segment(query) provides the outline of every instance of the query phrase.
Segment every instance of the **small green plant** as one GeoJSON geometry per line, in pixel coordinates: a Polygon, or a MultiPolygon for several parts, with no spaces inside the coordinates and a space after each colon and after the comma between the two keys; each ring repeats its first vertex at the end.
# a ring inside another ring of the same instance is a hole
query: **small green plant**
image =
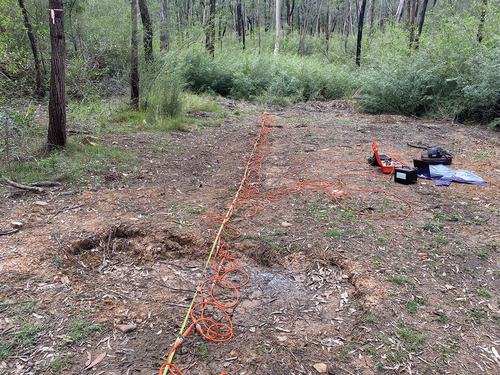
{"type": "Polygon", "coordinates": [[[198,346],[198,353],[202,360],[205,361],[208,357],[208,351],[209,347],[207,343],[203,343],[198,346]]]}
{"type": "Polygon", "coordinates": [[[332,360],[336,361],[347,360],[349,357],[348,350],[345,348],[341,348],[338,354],[334,354],[332,357],[332,360]]]}
{"type": "Polygon", "coordinates": [[[476,291],[478,295],[479,295],[485,298],[491,298],[492,296],[490,292],[484,288],[478,288],[476,291]]]}
{"type": "Polygon", "coordinates": [[[68,344],[74,342],[80,342],[85,338],[91,333],[97,331],[102,332],[102,326],[97,324],[92,324],[79,318],[74,320],[69,324],[68,329],[68,334],[63,341],[68,344]]]}
{"type": "Polygon", "coordinates": [[[417,347],[422,343],[426,341],[426,336],[415,331],[411,329],[402,329],[398,331],[399,338],[400,337],[404,340],[407,345],[405,345],[405,347],[407,351],[418,352],[419,348],[417,347]]]}
{"type": "Polygon", "coordinates": [[[409,301],[407,304],[407,309],[408,313],[413,314],[415,314],[417,310],[417,303],[414,301],[409,301]]]}
{"type": "Polygon", "coordinates": [[[333,229],[333,230],[328,231],[326,234],[327,235],[334,238],[339,239],[345,235],[343,231],[341,231],[333,229]]]}
{"type": "Polygon", "coordinates": [[[446,314],[443,314],[439,315],[436,319],[436,321],[443,323],[446,323],[449,319],[447,315],[446,314]]]}
{"type": "Polygon", "coordinates": [[[58,358],[51,362],[48,366],[51,370],[57,373],[61,373],[62,372],[66,369],[68,365],[66,361],[66,358],[62,357],[64,358],[58,358]]]}
{"type": "Polygon", "coordinates": [[[487,315],[486,311],[482,310],[473,310],[472,313],[473,318],[474,318],[479,322],[477,323],[481,323],[482,319],[487,315]]]}
{"type": "Polygon", "coordinates": [[[399,276],[393,276],[388,278],[389,281],[398,285],[405,285],[403,284],[410,282],[407,279],[399,276]]]}
{"type": "Polygon", "coordinates": [[[479,251],[478,252],[477,250],[476,255],[479,257],[486,260],[489,258],[489,254],[485,252],[479,251]]]}
{"type": "Polygon", "coordinates": [[[499,248],[500,248],[500,242],[495,241],[491,241],[486,244],[487,249],[491,250],[495,250],[499,248]]]}
{"type": "Polygon", "coordinates": [[[33,340],[38,333],[45,329],[45,326],[41,324],[37,324],[29,322],[22,326],[21,331],[18,332],[14,338],[13,343],[19,345],[31,347],[33,346],[33,340]]]}
{"type": "Polygon", "coordinates": [[[376,322],[376,318],[373,316],[369,316],[365,318],[365,321],[369,323],[374,323],[376,322]]]}
{"type": "Polygon", "coordinates": [[[449,242],[449,240],[445,238],[438,235],[437,234],[434,238],[437,243],[444,244],[448,244],[449,242]]]}
{"type": "Polygon", "coordinates": [[[13,349],[13,345],[7,344],[6,344],[0,347],[0,360],[6,359],[10,357],[12,354],[13,349]]]}

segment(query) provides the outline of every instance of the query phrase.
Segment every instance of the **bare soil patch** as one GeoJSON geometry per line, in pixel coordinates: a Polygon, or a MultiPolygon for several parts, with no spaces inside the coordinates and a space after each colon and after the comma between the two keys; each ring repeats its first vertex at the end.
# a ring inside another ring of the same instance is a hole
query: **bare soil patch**
{"type": "MultiPolygon", "coordinates": [[[[337,181],[342,174],[344,205],[356,211],[403,218],[411,206],[410,216],[403,220],[354,214],[341,208],[327,191],[282,194],[281,200],[251,199],[265,208],[249,219],[234,215],[229,224],[243,233],[237,238],[223,237],[230,254],[249,275],[249,283],[239,290],[239,305],[228,310],[233,324],[233,339],[223,343],[208,342],[193,329],[173,361],[186,374],[318,374],[318,363],[325,364],[330,374],[500,374],[500,254],[500,191],[499,134],[481,127],[387,115],[358,115],[347,102],[310,103],[269,110],[276,121],[269,139],[267,160],[261,166],[267,178],[259,183],[261,193],[272,194],[289,181],[285,174],[297,168],[294,158],[302,158],[308,168],[293,175],[299,178],[337,181]],[[407,144],[439,145],[455,156],[451,168],[469,170],[489,182],[487,187],[454,183],[447,187],[436,187],[432,181],[419,180],[415,185],[401,185],[366,162],[374,140],[381,152],[397,156],[410,167],[421,151],[407,144]]],[[[198,128],[188,133],[123,135],[101,137],[103,143],[133,150],[142,160],[137,173],[125,174],[115,169],[68,194],[64,187],[50,188],[42,195],[0,185],[0,232],[10,230],[12,221],[24,223],[19,232],[0,236],[0,374],[156,374],[176,339],[196,289],[214,270],[204,275],[205,263],[215,238],[204,215],[224,215],[238,190],[262,115],[256,108],[239,103],[222,103],[232,108],[239,107],[240,116],[227,116],[220,127],[198,128]],[[89,370],[85,370],[89,355],[94,359],[103,353],[107,356],[89,370]],[[120,325],[132,325],[136,328],[124,333],[120,325]]]]}

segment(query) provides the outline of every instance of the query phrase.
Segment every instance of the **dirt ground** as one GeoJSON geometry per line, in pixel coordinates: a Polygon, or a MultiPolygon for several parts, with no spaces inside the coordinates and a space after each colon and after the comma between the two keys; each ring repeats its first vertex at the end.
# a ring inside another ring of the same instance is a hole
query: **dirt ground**
{"type": "MultiPolygon", "coordinates": [[[[264,208],[248,219],[246,210],[236,210],[228,225],[241,231],[241,237],[221,236],[229,254],[249,276],[248,284],[238,289],[239,304],[226,310],[233,326],[231,339],[222,343],[210,342],[193,329],[172,360],[185,374],[451,374],[500,374],[500,134],[481,127],[395,116],[357,114],[347,102],[311,103],[267,110],[276,120],[266,138],[268,155],[261,164],[261,179],[250,182],[261,195],[250,199],[264,208]],[[455,156],[451,168],[471,171],[488,182],[488,187],[453,182],[449,187],[436,187],[433,181],[423,180],[404,186],[365,161],[372,155],[371,142],[376,141],[379,151],[394,156],[410,167],[422,150],[414,146],[441,146],[455,156]],[[282,186],[303,181],[301,193],[282,186]],[[303,161],[308,168],[297,172],[298,161],[303,161]],[[330,180],[331,188],[316,191],[330,180]]],[[[136,174],[122,174],[118,167],[79,188],[54,187],[39,194],[0,184],[0,291],[0,374],[157,374],[177,337],[195,292],[203,281],[215,276],[214,268],[203,271],[216,237],[204,215],[225,215],[241,184],[263,113],[245,103],[223,102],[227,114],[220,127],[197,128],[185,133],[102,136],[99,141],[111,147],[124,147],[141,157],[136,174]],[[19,232],[8,234],[12,222],[22,222],[19,232]],[[104,352],[107,356],[90,368],[86,367],[104,352]]],[[[235,301],[235,290],[216,287],[217,301],[235,301]]],[[[206,316],[229,325],[226,316],[217,308],[207,309],[206,316]]],[[[246,277],[240,271],[230,278],[232,285],[242,284],[246,277]]],[[[204,299],[197,293],[196,304],[204,299]]]]}

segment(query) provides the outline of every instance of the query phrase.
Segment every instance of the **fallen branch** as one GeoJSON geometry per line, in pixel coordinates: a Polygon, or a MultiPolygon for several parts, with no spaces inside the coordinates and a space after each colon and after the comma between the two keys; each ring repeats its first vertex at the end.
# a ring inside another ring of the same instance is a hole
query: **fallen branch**
{"type": "Polygon", "coordinates": [[[10,230],[4,231],[0,231],[0,236],[3,235],[7,235],[15,233],[19,231],[19,229],[12,229],[10,230]]]}
{"type": "Polygon", "coordinates": [[[408,143],[407,144],[408,146],[421,149],[427,150],[428,148],[428,147],[416,145],[408,143]]]}
{"type": "Polygon", "coordinates": [[[33,191],[40,193],[44,192],[44,189],[40,187],[25,185],[21,184],[11,180],[5,176],[3,174],[1,177],[10,185],[18,188],[21,189],[33,191]]]}
{"type": "Polygon", "coordinates": [[[43,187],[47,187],[62,186],[62,183],[61,183],[57,181],[38,181],[36,182],[30,183],[29,186],[43,187]]]}

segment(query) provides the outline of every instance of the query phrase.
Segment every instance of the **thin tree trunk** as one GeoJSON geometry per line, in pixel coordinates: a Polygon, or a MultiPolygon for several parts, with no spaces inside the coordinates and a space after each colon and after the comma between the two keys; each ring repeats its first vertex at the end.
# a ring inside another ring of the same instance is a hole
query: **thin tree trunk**
{"type": "Polygon", "coordinates": [[[367,0],[362,0],[359,17],[358,26],[357,44],[356,49],[356,64],[359,68],[360,64],[361,48],[363,29],[364,17],[365,10],[367,0]]]}
{"type": "Polygon", "coordinates": [[[65,89],[65,72],[66,50],[64,26],[63,0],[49,0],[49,7],[50,17],[49,22],[51,45],[51,73],[49,99],[49,121],[47,143],[48,151],[66,146],[66,112],[65,89]]]}
{"type": "Polygon", "coordinates": [[[160,36],[161,48],[167,51],[168,51],[169,47],[168,27],[167,24],[168,4],[168,0],[163,0],[161,1],[160,22],[160,36]]]}
{"type": "Polygon", "coordinates": [[[428,2],[428,0],[423,0],[422,8],[421,10],[418,28],[418,34],[416,38],[415,45],[415,49],[418,49],[420,36],[421,36],[422,31],[425,18],[426,10],[428,2]]]}
{"type": "Polygon", "coordinates": [[[73,10],[76,4],[76,0],[72,0],[74,1],[68,1],[67,4],[68,6],[66,7],[68,18],[70,30],[71,40],[72,40],[75,54],[79,51],[78,50],[75,36],[74,35],[72,18],[73,10]]]}
{"type": "Polygon", "coordinates": [[[350,11],[349,13],[350,7],[350,0],[346,0],[345,3],[344,13],[343,22],[343,26],[342,30],[345,37],[345,49],[347,52],[347,47],[349,32],[350,28],[349,25],[350,11]]]}
{"type": "Polygon", "coordinates": [[[143,42],[146,62],[149,64],[154,61],[153,48],[153,29],[147,5],[145,0],[138,0],[139,7],[141,16],[141,20],[144,28],[143,35],[143,42]]]}
{"type": "Polygon", "coordinates": [[[212,57],[214,56],[214,52],[215,32],[215,20],[216,4],[216,0],[210,0],[209,19],[209,29],[207,33],[207,41],[206,46],[208,51],[212,57]]]}
{"type": "Polygon", "coordinates": [[[257,18],[258,36],[258,52],[260,56],[261,46],[261,36],[260,17],[260,0],[257,0],[257,18]]]}
{"type": "Polygon", "coordinates": [[[139,105],[139,82],[138,59],[138,51],[137,10],[137,0],[131,0],[131,18],[132,24],[131,47],[131,105],[132,109],[137,110],[139,105]]]}
{"type": "Polygon", "coordinates": [[[399,23],[402,17],[404,5],[405,0],[400,0],[399,3],[396,13],[396,23],[399,23]]]}
{"type": "Polygon", "coordinates": [[[411,12],[411,16],[409,24],[409,49],[413,48],[415,40],[416,22],[419,6],[419,0],[413,0],[411,12]]]}
{"type": "Polygon", "coordinates": [[[330,31],[330,1],[332,0],[327,0],[326,20],[325,38],[326,40],[326,52],[328,55],[329,51],[329,47],[330,31]]]}
{"type": "Polygon", "coordinates": [[[32,26],[29,20],[27,11],[24,4],[23,0],[18,0],[21,9],[24,17],[24,23],[30,43],[34,59],[34,65],[36,73],[36,94],[40,97],[44,96],[42,76],[40,61],[38,55],[38,51],[36,43],[35,37],[32,30],[32,26]]]}
{"type": "Polygon", "coordinates": [[[369,34],[372,35],[373,33],[374,18],[375,4],[375,0],[371,0],[370,9],[370,25],[369,34]]]}
{"type": "Polygon", "coordinates": [[[310,2],[308,8],[306,3],[306,10],[305,8],[304,21],[304,26],[302,36],[300,43],[300,54],[302,57],[305,53],[305,45],[306,37],[309,25],[310,14],[312,10],[314,3],[314,1],[310,0],[310,2]]]}
{"type": "Polygon", "coordinates": [[[275,0],[276,2],[276,39],[275,44],[274,53],[276,56],[279,52],[280,40],[280,20],[281,16],[280,11],[280,0],[275,0]]]}
{"type": "Polygon", "coordinates": [[[482,6],[481,13],[478,27],[477,38],[478,42],[481,43],[483,39],[483,34],[484,26],[485,22],[486,10],[488,3],[488,1],[486,0],[482,0],[483,8],[482,6]]]}
{"type": "Polygon", "coordinates": [[[321,12],[322,7],[323,3],[323,0],[320,0],[319,7],[318,5],[318,10],[317,14],[315,31],[314,38],[314,42],[316,45],[318,35],[319,33],[319,24],[321,12]]]}

